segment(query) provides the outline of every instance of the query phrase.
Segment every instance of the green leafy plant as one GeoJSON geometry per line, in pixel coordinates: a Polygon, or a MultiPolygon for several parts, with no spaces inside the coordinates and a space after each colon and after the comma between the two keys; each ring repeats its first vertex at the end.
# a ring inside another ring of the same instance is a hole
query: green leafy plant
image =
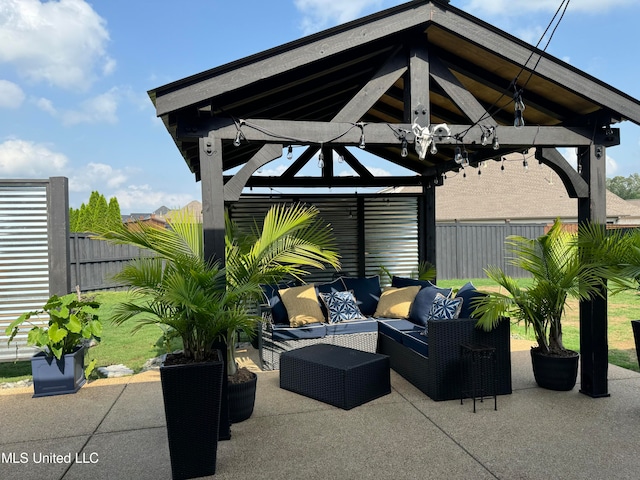
{"type": "Polygon", "coordinates": [[[133,294],[139,294],[142,301],[123,302],[116,310],[112,319],[119,325],[133,318],[138,324],[134,331],[143,325],[154,324],[169,328],[169,333],[174,330],[182,338],[185,358],[191,361],[200,361],[210,358],[215,340],[225,340],[228,350],[228,375],[234,375],[237,370],[235,347],[237,332],[242,331],[252,337],[261,318],[251,310],[261,299],[261,283],[276,282],[288,275],[299,278],[306,274],[304,267],[312,266],[322,268],[327,263],[338,267],[338,256],[332,248],[332,238],[330,228],[320,222],[315,207],[297,205],[271,207],[261,225],[246,233],[227,218],[226,245],[226,267],[222,268],[219,262],[204,261],[202,225],[186,214],[171,220],[169,230],[140,223],[130,230],[107,232],[98,237],[116,243],[129,244],[153,251],[155,257],[143,257],[130,262],[115,278],[132,288],[133,294]]]}
{"type": "Polygon", "coordinates": [[[560,221],[556,220],[550,230],[534,240],[519,236],[508,236],[506,242],[508,251],[514,256],[508,260],[513,265],[521,268],[533,275],[531,283],[524,287],[498,267],[489,267],[485,271],[488,276],[507,292],[485,291],[486,295],[473,301],[474,316],[479,318],[478,324],[488,331],[506,316],[524,323],[525,327],[533,329],[537,343],[537,348],[541,353],[563,355],[566,351],[562,339],[562,321],[568,298],[579,300],[591,299],[606,294],[606,284],[603,279],[606,265],[605,259],[579,247],[576,233],[570,233],[564,230],[560,221]]]}
{"type": "MultiPolygon", "coordinates": [[[[91,300],[83,300],[76,295],[72,294],[63,296],[52,295],[42,309],[23,313],[6,328],[6,333],[9,337],[8,342],[13,341],[23,325],[27,324],[31,326],[27,336],[27,343],[38,348],[49,356],[53,356],[59,360],[64,355],[71,353],[86,340],[94,339],[99,342],[102,332],[102,324],[99,319],[98,312],[99,303],[91,300]],[[41,322],[33,323],[32,316],[42,320],[48,316],[48,323],[44,326],[41,322]]],[[[94,359],[84,371],[87,377],[95,366],[96,360],[94,359]]]]}

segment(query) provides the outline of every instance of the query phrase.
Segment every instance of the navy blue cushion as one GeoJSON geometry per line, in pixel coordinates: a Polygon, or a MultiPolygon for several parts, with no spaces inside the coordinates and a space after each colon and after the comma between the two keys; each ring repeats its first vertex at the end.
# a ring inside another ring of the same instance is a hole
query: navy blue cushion
{"type": "Polygon", "coordinates": [[[342,280],[347,290],[352,290],[356,299],[361,312],[366,316],[372,316],[375,312],[381,293],[380,281],[379,276],[375,276],[366,278],[360,277],[343,277],[342,280]]]}
{"type": "Polygon", "coordinates": [[[262,290],[266,301],[271,307],[272,319],[272,323],[290,326],[290,323],[287,311],[278,293],[279,289],[291,287],[293,285],[289,283],[282,283],[275,285],[261,285],[262,290]]]}
{"type": "Polygon", "coordinates": [[[296,327],[291,327],[288,325],[273,325],[272,338],[276,341],[281,341],[305,339],[313,339],[324,338],[326,335],[326,325],[319,323],[312,324],[305,324],[304,326],[296,327]]]}
{"type": "Polygon", "coordinates": [[[399,343],[403,344],[403,332],[411,331],[415,331],[419,333],[422,329],[410,321],[402,319],[386,319],[382,320],[378,320],[378,326],[379,332],[391,338],[399,343]]]}
{"type": "Polygon", "coordinates": [[[463,300],[462,309],[460,313],[459,318],[474,318],[471,314],[476,307],[471,303],[473,299],[485,296],[485,295],[477,290],[475,286],[471,282],[467,282],[456,294],[455,298],[462,298],[463,300]]]}
{"type": "Polygon", "coordinates": [[[378,321],[371,319],[365,320],[353,320],[330,324],[326,326],[327,335],[339,335],[343,334],[366,333],[374,332],[378,331],[378,321]]]}
{"type": "Polygon", "coordinates": [[[392,276],[392,286],[399,288],[410,286],[422,286],[420,287],[434,286],[431,282],[423,280],[414,279],[405,277],[392,276]]]}
{"type": "Polygon", "coordinates": [[[316,284],[316,288],[319,293],[330,293],[338,291],[345,291],[346,289],[344,284],[341,278],[339,278],[329,283],[316,284]]]}
{"type": "Polygon", "coordinates": [[[409,348],[425,357],[428,357],[428,343],[427,337],[423,335],[418,331],[412,331],[410,332],[405,332],[403,339],[403,345],[409,348]]]}
{"type": "Polygon", "coordinates": [[[425,326],[434,300],[438,292],[448,298],[450,296],[452,289],[440,288],[428,282],[429,286],[424,286],[417,294],[412,304],[409,319],[416,324],[425,326]]]}

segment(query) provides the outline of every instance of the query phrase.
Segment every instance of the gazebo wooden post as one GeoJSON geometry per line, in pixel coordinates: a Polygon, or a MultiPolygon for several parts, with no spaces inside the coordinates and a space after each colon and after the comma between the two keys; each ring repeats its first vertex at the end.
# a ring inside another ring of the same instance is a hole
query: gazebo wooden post
{"type": "MultiPolygon", "coordinates": [[[[592,300],[580,302],[580,365],[581,385],[580,392],[595,398],[609,396],[607,380],[608,366],[608,337],[607,333],[608,317],[606,291],[603,298],[598,297],[592,300]]],[[[606,227],[606,149],[601,144],[578,148],[578,165],[582,176],[589,186],[589,198],[578,198],[578,223],[592,222],[606,227]]]]}
{"type": "Polygon", "coordinates": [[[204,250],[204,255],[207,260],[214,259],[220,262],[221,266],[225,266],[225,254],[224,181],[222,165],[222,144],[220,139],[210,135],[200,139],[200,170],[202,187],[204,250]]]}
{"type": "MultiPolygon", "coordinates": [[[[220,139],[211,135],[199,139],[200,156],[199,154],[202,189],[202,209],[204,244],[204,256],[206,260],[218,260],[221,266],[225,266],[225,218],[224,185],[222,162],[222,143],[220,139]]],[[[223,377],[219,431],[219,440],[230,440],[231,434],[228,405],[228,379],[226,373],[223,377]]],[[[225,365],[225,374],[227,371],[227,349],[225,343],[221,341],[216,346],[223,354],[225,365]]]]}

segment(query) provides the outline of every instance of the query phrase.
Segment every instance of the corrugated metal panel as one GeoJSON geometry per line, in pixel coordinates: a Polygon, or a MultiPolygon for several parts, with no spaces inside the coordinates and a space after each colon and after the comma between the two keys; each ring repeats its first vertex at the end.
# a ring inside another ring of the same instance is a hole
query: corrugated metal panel
{"type": "MultiPolygon", "coordinates": [[[[357,257],[358,252],[357,237],[357,225],[356,221],[357,213],[356,200],[352,198],[320,197],[304,197],[304,203],[314,205],[318,208],[320,217],[332,226],[338,249],[341,255],[342,271],[355,274],[358,270],[357,257]]],[[[276,203],[297,203],[298,199],[294,197],[279,197],[273,200],[262,197],[242,197],[240,201],[231,207],[230,216],[238,225],[245,229],[250,229],[265,216],[271,206],[276,203]]],[[[331,281],[334,277],[335,271],[331,269],[323,270],[311,269],[309,274],[304,280],[308,282],[322,282],[331,281]]]]}
{"type": "MultiPolygon", "coordinates": [[[[417,199],[408,197],[389,197],[377,198],[365,198],[365,213],[364,217],[365,235],[365,271],[367,276],[379,274],[381,266],[386,268],[391,274],[399,276],[410,276],[416,272],[418,264],[418,226],[417,222],[418,208],[417,199]]],[[[388,280],[383,274],[380,279],[383,284],[389,284],[388,280]]]]}
{"type": "MultiPolygon", "coordinates": [[[[36,350],[26,346],[27,328],[8,346],[7,338],[4,334],[6,327],[23,312],[41,308],[49,296],[49,268],[47,222],[47,185],[45,181],[35,185],[31,182],[25,186],[16,183],[0,184],[0,361],[30,358],[36,350]]],[[[46,323],[46,317],[41,319],[41,323],[46,323]]],[[[39,323],[36,318],[33,323],[39,323]]]]}
{"type": "Polygon", "coordinates": [[[519,235],[529,238],[536,238],[544,233],[544,225],[480,224],[469,224],[458,223],[454,224],[438,224],[436,233],[437,251],[438,279],[447,279],[485,278],[484,269],[490,266],[496,266],[504,269],[506,273],[516,278],[527,277],[527,273],[509,264],[505,246],[505,239],[510,235],[519,235]]]}

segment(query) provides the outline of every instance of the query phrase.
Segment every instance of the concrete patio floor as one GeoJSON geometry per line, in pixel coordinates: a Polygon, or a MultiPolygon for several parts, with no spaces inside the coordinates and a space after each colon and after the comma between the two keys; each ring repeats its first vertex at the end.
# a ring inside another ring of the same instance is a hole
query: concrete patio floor
{"type": "MultiPolygon", "coordinates": [[[[527,350],[512,351],[513,394],[498,397],[498,411],[493,411],[493,401],[480,402],[474,415],[471,401],[434,402],[394,372],[390,373],[393,393],[347,411],[280,389],[278,372],[259,372],[255,412],[249,420],[232,426],[232,440],[219,442],[216,479],[308,479],[640,479],[640,374],[609,365],[609,398],[593,399],[579,393],[577,387],[571,392],[552,392],[536,387],[527,350]]],[[[154,371],[119,379],[101,379],[86,385],[76,394],[33,399],[31,388],[0,392],[0,479],[34,480],[65,479],[171,479],[171,474],[159,375],[154,371]],[[41,455],[62,454],[62,463],[37,463],[41,455]]],[[[256,352],[247,350],[245,360],[250,366],[256,352]]]]}

